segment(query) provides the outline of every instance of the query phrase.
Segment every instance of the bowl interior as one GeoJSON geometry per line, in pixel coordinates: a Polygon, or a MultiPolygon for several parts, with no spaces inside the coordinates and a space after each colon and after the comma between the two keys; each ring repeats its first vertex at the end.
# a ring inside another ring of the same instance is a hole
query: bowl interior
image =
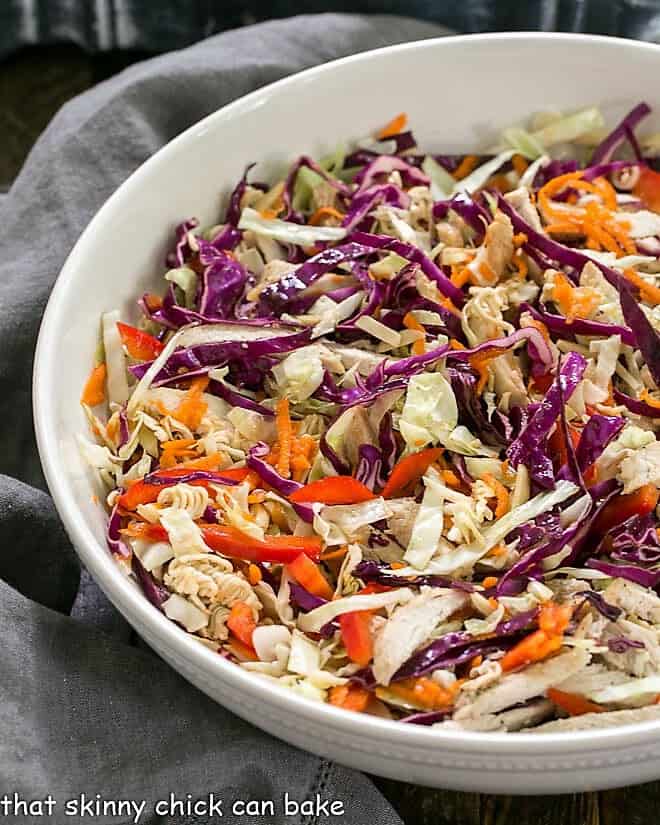
{"type": "MultiPolygon", "coordinates": [[[[177,222],[195,215],[204,225],[221,221],[223,201],[249,161],[259,161],[253,177],[268,180],[289,160],[302,152],[314,155],[334,149],[339,143],[367,135],[399,111],[406,111],[421,148],[439,152],[483,149],[493,142],[501,128],[523,121],[530,113],[551,108],[571,109],[598,104],[611,124],[641,99],[656,105],[660,48],[613,39],[552,35],[494,35],[438,39],[369,53],[315,69],[260,90],[201,121],[150,159],[104,205],[74,248],[55,287],[42,325],[35,370],[35,414],[40,450],[48,482],[61,515],[82,559],[112,599],[128,613],[159,627],[158,633],[183,635],[141,599],[130,605],[126,581],[109,556],[104,539],[106,513],[92,498],[97,491],[92,472],[83,464],[77,443],[78,433],[89,435],[78,399],[93,358],[101,313],[118,307],[126,318],[138,318],[134,299],[148,289],[162,289],[163,262],[177,222]]],[[[203,658],[209,652],[190,641],[189,654],[203,658]]],[[[393,737],[420,735],[418,731],[396,730],[387,725],[393,737]]],[[[660,128],[658,115],[645,128],[660,128]]],[[[363,724],[385,725],[379,720],[369,720],[363,724]]]]}

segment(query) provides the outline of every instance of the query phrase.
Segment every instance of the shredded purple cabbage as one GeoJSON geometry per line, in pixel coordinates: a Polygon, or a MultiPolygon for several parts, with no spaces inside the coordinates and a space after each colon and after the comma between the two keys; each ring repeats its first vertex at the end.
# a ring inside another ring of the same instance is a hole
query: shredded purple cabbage
{"type": "Polygon", "coordinates": [[[552,459],[547,450],[546,441],[555,423],[560,415],[562,403],[568,401],[582,378],[587,365],[586,359],[578,352],[570,352],[561,365],[555,381],[546,394],[539,407],[507,450],[507,454],[512,466],[516,469],[521,462],[528,467],[532,479],[541,487],[550,488],[554,485],[554,472],[552,459]]]}
{"type": "Polygon", "coordinates": [[[607,646],[611,652],[618,654],[624,654],[632,650],[645,648],[645,643],[622,636],[617,637],[612,637],[607,640],[607,646]]]}
{"type": "Polygon", "coordinates": [[[593,153],[591,159],[591,164],[594,165],[605,163],[611,160],[614,153],[643,118],[645,118],[651,111],[650,107],[644,101],[635,106],[600,144],[596,148],[593,153]]]}
{"type": "Polygon", "coordinates": [[[131,560],[132,571],[136,578],[146,598],[157,608],[162,611],[163,609],[162,605],[171,596],[170,592],[153,577],[144,567],[134,553],[131,560]]]}

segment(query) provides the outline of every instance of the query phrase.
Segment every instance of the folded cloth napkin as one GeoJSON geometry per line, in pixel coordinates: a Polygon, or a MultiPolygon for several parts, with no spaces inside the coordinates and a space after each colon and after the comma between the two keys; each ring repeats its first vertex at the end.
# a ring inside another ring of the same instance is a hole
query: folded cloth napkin
{"type": "Polygon", "coordinates": [[[365,49],[443,34],[443,29],[403,18],[320,15],[263,24],[219,35],[190,48],[137,65],[70,102],[62,109],[36,145],[9,194],[0,201],[0,418],[1,422],[0,477],[0,626],[3,630],[2,675],[0,679],[0,818],[5,822],[64,824],[77,823],[243,823],[399,823],[398,816],[365,776],[292,748],[238,719],[193,688],[149,651],[136,645],[133,633],[80,568],[44,487],[31,425],[31,363],[39,322],[53,282],[73,243],[99,206],[132,171],[162,145],[198,119],[255,88],[312,65],[365,49]],[[284,797],[343,803],[344,814],[312,812],[286,816],[284,797]],[[232,803],[272,799],[276,815],[263,818],[232,811],[232,803]],[[194,813],[187,813],[193,801],[202,802],[194,813]],[[222,821],[218,816],[217,800],[222,800],[222,821]],[[169,809],[170,793],[179,805],[169,809]]]}

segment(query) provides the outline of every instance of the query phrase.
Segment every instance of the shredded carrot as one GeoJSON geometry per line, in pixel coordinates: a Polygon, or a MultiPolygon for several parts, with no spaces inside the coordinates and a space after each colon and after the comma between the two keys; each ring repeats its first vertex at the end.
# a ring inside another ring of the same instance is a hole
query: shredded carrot
{"type": "Polygon", "coordinates": [[[584,230],[581,225],[568,220],[557,221],[544,227],[546,233],[553,235],[565,235],[578,236],[584,234],[584,230]]]}
{"type": "Polygon", "coordinates": [[[109,420],[107,424],[106,429],[108,436],[113,440],[115,440],[119,430],[119,419],[118,415],[113,415],[109,420]]]}
{"type": "Polygon", "coordinates": [[[318,558],[323,562],[344,557],[348,551],[348,547],[345,545],[337,549],[327,550],[323,551],[318,558]]]}
{"type": "Polygon", "coordinates": [[[91,407],[101,404],[105,399],[105,383],[107,371],[105,363],[101,363],[92,370],[85,384],[81,398],[81,402],[91,407]]]}
{"type": "MultiPolygon", "coordinates": [[[[425,336],[426,331],[423,325],[409,312],[403,317],[403,323],[406,328],[420,332],[425,336]]],[[[426,350],[425,347],[425,338],[424,337],[415,341],[412,346],[412,354],[417,355],[424,354],[426,350]]]]}
{"type": "Polygon", "coordinates": [[[567,210],[563,207],[559,207],[551,200],[553,196],[558,194],[566,188],[578,189],[592,193],[597,195],[602,194],[594,184],[581,179],[583,174],[582,170],[557,176],[553,178],[540,188],[537,195],[539,204],[546,218],[550,218],[562,220],[566,217],[567,210]]]}
{"type": "Polygon", "coordinates": [[[417,678],[407,679],[391,684],[388,689],[392,693],[399,698],[412,704],[430,710],[437,710],[452,707],[460,682],[454,682],[450,687],[444,688],[432,679],[423,676],[417,678]]]}
{"type": "Polygon", "coordinates": [[[405,130],[408,120],[406,113],[399,113],[383,127],[377,132],[376,137],[379,140],[384,140],[400,133],[405,130]]]}
{"type": "Polygon", "coordinates": [[[527,234],[520,232],[522,233],[516,233],[513,237],[513,241],[514,247],[519,248],[523,246],[528,240],[527,234]]]}
{"type": "Polygon", "coordinates": [[[563,691],[553,688],[549,688],[546,692],[547,697],[556,705],[572,716],[582,715],[588,713],[599,713],[603,712],[607,709],[587,699],[582,695],[563,691]]]}
{"type": "Polygon", "coordinates": [[[367,707],[372,697],[371,692],[357,685],[351,684],[333,686],[329,692],[329,703],[334,706],[353,711],[360,712],[364,711],[367,707]]]}
{"type": "Polygon", "coordinates": [[[558,635],[549,635],[539,630],[528,635],[514,647],[499,661],[503,671],[506,672],[544,659],[561,648],[562,642],[562,637],[558,635]]]}
{"type": "Polygon", "coordinates": [[[306,472],[310,469],[311,465],[308,459],[303,456],[296,455],[291,457],[291,464],[292,476],[294,480],[299,481],[303,478],[306,472]]]}
{"type": "Polygon", "coordinates": [[[276,468],[279,474],[285,478],[290,478],[290,465],[292,436],[292,424],[289,412],[289,403],[288,399],[280,399],[277,404],[276,409],[276,425],[277,429],[279,454],[276,468]]]}
{"type": "Polygon", "coordinates": [[[175,418],[191,430],[196,430],[209,405],[201,398],[208,385],[209,381],[208,376],[201,376],[192,380],[190,387],[176,409],[170,413],[175,418]]]}
{"type": "Polygon", "coordinates": [[[559,307],[569,323],[576,318],[585,318],[598,307],[601,297],[597,291],[588,287],[576,287],[571,285],[568,279],[563,273],[557,272],[555,276],[552,297],[559,307]]]}
{"type": "Polygon", "coordinates": [[[188,457],[192,457],[195,455],[194,451],[188,450],[181,451],[171,450],[162,450],[159,463],[162,468],[170,468],[175,467],[180,459],[184,459],[188,457]]]}
{"type": "Polygon", "coordinates": [[[187,447],[172,447],[170,448],[164,448],[162,452],[166,452],[170,454],[175,458],[190,457],[197,455],[197,453],[195,449],[187,447]]]}
{"type": "Polygon", "coordinates": [[[616,191],[610,182],[604,176],[599,176],[593,180],[594,185],[601,193],[605,206],[610,210],[615,211],[617,207],[617,198],[616,191]]]}
{"type": "Polygon", "coordinates": [[[506,350],[497,348],[492,348],[481,351],[469,357],[469,365],[475,370],[479,376],[479,380],[476,389],[477,396],[482,393],[489,379],[489,366],[492,361],[506,352],[506,350]]]}
{"type": "Polygon", "coordinates": [[[493,576],[489,576],[484,578],[482,583],[485,588],[489,588],[493,587],[497,585],[498,581],[497,577],[493,576]]]}
{"type": "Polygon", "coordinates": [[[478,267],[478,271],[482,278],[488,283],[493,283],[497,280],[497,276],[490,265],[485,261],[481,261],[478,267]]]}
{"type": "Polygon", "coordinates": [[[479,160],[477,156],[473,155],[466,155],[452,174],[455,180],[460,181],[466,177],[477,167],[479,160]]]}
{"type": "Polygon", "coordinates": [[[653,306],[660,304],[660,288],[648,283],[631,267],[622,271],[627,280],[631,282],[638,290],[642,299],[653,306]]]}
{"type": "Polygon", "coordinates": [[[161,451],[159,462],[160,467],[164,469],[177,468],[181,466],[185,461],[195,460],[198,455],[196,451],[191,449],[185,449],[179,450],[171,449],[161,451]]]}
{"type": "Polygon", "coordinates": [[[502,556],[507,552],[507,546],[503,543],[499,543],[486,554],[490,557],[496,558],[502,556]]]}
{"type": "Polygon", "coordinates": [[[517,274],[520,280],[524,280],[528,273],[529,268],[526,260],[523,256],[520,250],[513,255],[513,261],[518,271],[517,274]]]}
{"type": "Polygon", "coordinates": [[[264,491],[257,491],[248,495],[247,500],[248,504],[257,504],[262,503],[265,499],[265,495],[266,495],[264,491]]]}
{"type": "Polygon", "coordinates": [[[505,655],[499,662],[504,672],[544,659],[561,648],[563,641],[563,634],[570,620],[572,609],[570,605],[564,605],[560,606],[550,602],[542,608],[539,617],[539,629],[528,635],[510,650],[505,655]]]}
{"type": "Polygon", "coordinates": [[[494,189],[498,190],[500,192],[505,193],[511,190],[511,184],[507,175],[503,173],[499,173],[490,177],[486,184],[485,188],[494,189]]]}
{"type": "Polygon", "coordinates": [[[330,217],[337,219],[341,222],[345,216],[341,211],[329,206],[324,206],[317,209],[309,219],[307,224],[314,226],[319,225],[325,218],[330,217]]]}
{"type": "Polygon", "coordinates": [[[248,580],[253,586],[259,583],[262,579],[262,574],[260,569],[255,563],[250,563],[247,572],[248,580]]]}
{"type": "Polygon", "coordinates": [[[153,312],[162,307],[162,298],[159,296],[152,293],[146,293],[143,297],[143,301],[147,309],[151,312],[153,312]]]}
{"type": "Polygon", "coordinates": [[[599,210],[596,203],[590,202],[586,207],[585,212],[585,216],[582,224],[585,230],[586,237],[595,242],[603,249],[613,253],[618,256],[621,255],[621,248],[615,239],[609,234],[604,225],[603,216],[599,210]]]}
{"type": "Polygon", "coordinates": [[[653,398],[649,393],[648,389],[644,388],[640,394],[640,400],[653,408],[660,409],[660,400],[653,398]]]}
{"type": "Polygon", "coordinates": [[[511,162],[514,170],[520,178],[523,175],[528,166],[528,163],[524,157],[519,154],[513,156],[511,162]]]}
{"type": "Polygon", "coordinates": [[[472,273],[467,266],[461,267],[457,265],[452,265],[450,279],[453,285],[459,288],[461,288],[470,281],[472,273]]]}
{"type": "Polygon", "coordinates": [[[629,235],[631,227],[629,222],[613,218],[603,210],[596,210],[596,213],[602,222],[608,233],[620,248],[616,253],[617,255],[626,254],[635,254],[637,250],[635,242],[629,235]]]}
{"type": "Polygon", "coordinates": [[[406,567],[406,564],[399,562],[395,561],[390,563],[390,568],[394,570],[402,569],[406,567]]]}
{"type": "Polygon", "coordinates": [[[482,664],[483,660],[483,656],[480,654],[476,656],[471,660],[469,667],[470,670],[478,667],[482,664]]]}
{"type": "Polygon", "coordinates": [[[128,525],[120,530],[121,534],[133,538],[143,538],[145,535],[149,526],[146,522],[138,520],[137,514],[132,514],[134,518],[128,525]]]}
{"type": "Polygon", "coordinates": [[[510,497],[508,489],[490,473],[486,473],[481,476],[483,480],[495,493],[496,499],[495,518],[499,519],[509,511],[510,507],[510,497]]]}
{"type": "Polygon", "coordinates": [[[548,343],[551,341],[549,330],[543,321],[528,317],[525,322],[527,326],[532,326],[540,332],[548,343]]]}
{"type": "Polygon", "coordinates": [[[554,284],[552,291],[552,298],[562,311],[567,318],[573,311],[573,288],[564,274],[556,273],[554,284]]]}
{"type": "Polygon", "coordinates": [[[439,304],[450,312],[457,317],[461,319],[461,313],[449,297],[445,297],[438,301],[439,304]]]}
{"type": "Polygon", "coordinates": [[[443,469],[441,474],[444,482],[448,486],[453,488],[457,488],[461,487],[461,482],[457,475],[453,471],[449,469],[443,469]]]}
{"type": "Polygon", "coordinates": [[[634,241],[629,236],[630,225],[625,221],[618,220],[613,213],[617,209],[616,192],[608,181],[601,177],[597,178],[592,182],[582,180],[582,171],[559,176],[551,180],[539,190],[538,200],[547,223],[545,230],[548,234],[585,236],[587,249],[612,251],[618,257],[625,254],[634,254],[636,247],[634,241]],[[591,200],[583,207],[570,208],[576,198],[569,198],[567,202],[560,206],[550,198],[568,187],[580,190],[596,196],[597,200],[591,200]]]}
{"type": "Polygon", "coordinates": [[[189,448],[196,444],[196,439],[193,438],[189,439],[173,439],[165,441],[161,443],[161,448],[165,450],[177,450],[189,448]]]}
{"type": "Polygon", "coordinates": [[[224,457],[219,453],[214,453],[209,455],[194,459],[181,461],[177,465],[177,467],[181,468],[214,471],[218,471],[221,459],[224,457]]]}
{"type": "Polygon", "coordinates": [[[449,341],[449,345],[451,349],[456,350],[461,350],[466,348],[464,344],[463,344],[459,341],[457,339],[451,338],[449,341]]]}
{"type": "Polygon", "coordinates": [[[539,616],[539,626],[542,631],[549,633],[560,634],[564,632],[570,621],[573,609],[571,605],[558,605],[552,602],[548,602],[542,609],[539,616]]]}
{"type": "MultiPolygon", "coordinates": [[[[295,481],[302,481],[311,467],[311,464],[317,450],[317,442],[312,436],[305,434],[299,437],[295,437],[295,433],[296,425],[292,423],[291,437],[289,453],[289,459],[291,475],[295,481]]],[[[279,463],[281,450],[279,442],[274,445],[266,459],[268,463],[277,468],[279,463]]]]}

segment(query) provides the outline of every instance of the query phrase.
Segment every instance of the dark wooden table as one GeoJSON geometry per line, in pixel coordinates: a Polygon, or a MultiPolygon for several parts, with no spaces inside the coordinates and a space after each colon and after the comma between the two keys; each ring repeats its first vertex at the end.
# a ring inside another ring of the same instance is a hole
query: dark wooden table
{"type": "MultiPolygon", "coordinates": [[[[619,790],[549,797],[513,797],[440,791],[374,777],[375,782],[399,813],[407,825],[654,825],[660,821],[660,782],[619,790]]],[[[90,57],[74,47],[59,46],[26,50],[0,64],[0,134],[4,137],[0,156],[0,192],[7,190],[35,140],[59,107],[70,98],[145,55],[118,53],[90,57]]]]}

